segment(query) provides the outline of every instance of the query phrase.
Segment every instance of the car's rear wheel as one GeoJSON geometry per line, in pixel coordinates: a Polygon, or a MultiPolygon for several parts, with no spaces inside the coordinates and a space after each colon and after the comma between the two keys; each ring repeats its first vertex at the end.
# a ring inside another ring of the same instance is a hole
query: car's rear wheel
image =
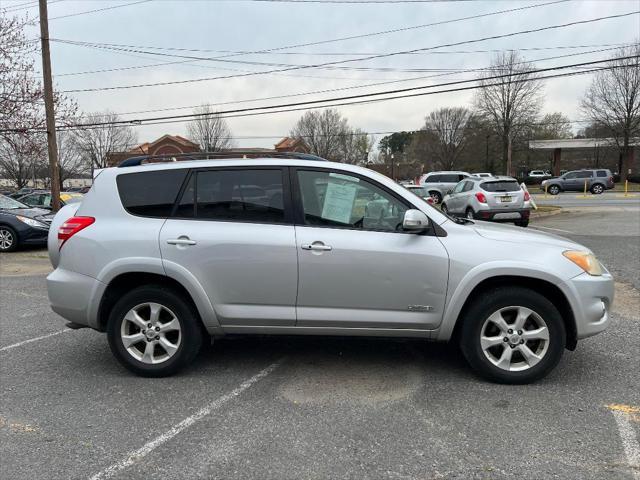
{"type": "Polygon", "coordinates": [[[475,214],[474,210],[470,207],[468,209],[467,207],[465,214],[466,218],[471,220],[475,219],[475,214]]]}
{"type": "Polygon", "coordinates": [[[18,237],[15,231],[10,227],[2,225],[4,226],[0,226],[0,252],[8,252],[16,250],[18,246],[18,237]]]}
{"type": "Polygon", "coordinates": [[[442,200],[442,197],[440,193],[436,191],[432,191],[428,193],[431,197],[435,205],[436,204],[440,204],[442,200]]]}
{"type": "Polygon", "coordinates": [[[544,377],[557,365],[564,351],[566,336],[564,324],[559,312],[547,298],[532,290],[520,287],[501,287],[479,295],[465,311],[460,337],[460,342],[463,353],[471,367],[485,378],[499,383],[518,384],[529,383],[544,377]]]}
{"type": "Polygon", "coordinates": [[[174,290],[160,286],[151,285],[137,288],[124,295],[116,304],[110,313],[107,330],[109,344],[114,355],[129,370],[139,375],[149,377],[160,377],[172,375],[192,362],[200,349],[202,342],[202,333],[197,314],[192,305],[174,290]]]}
{"type": "Polygon", "coordinates": [[[600,184],[594,184],[591,188],[591,193],[596,195],[601,194],[604,192],[604,186],[600,184]]]}
{"type": "Polygon", "coordinates": [[[558,195],[560,192],[560,188],[556,185],[552,185],[546,190],[552,195],[558,195]]]}

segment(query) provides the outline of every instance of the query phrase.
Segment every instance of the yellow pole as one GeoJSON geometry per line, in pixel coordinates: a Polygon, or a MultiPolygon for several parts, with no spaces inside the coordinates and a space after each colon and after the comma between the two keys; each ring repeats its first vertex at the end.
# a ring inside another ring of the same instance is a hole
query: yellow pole
{"type": "Polygon", "coordinates": [[[547,198],[547,194],[548,184],[545,184],[545,188],[544,193],[545,191],[544,195],[545,199],[547,198]]]}
{"type": "Polygon", "coordinates": [[[583,193],[584,198],[586,198],[587,188],[587,181],[585,178],[584,185],[584,195],[583,193]]]}
{"type": "Polygon", "coordinates": [[[627,197],[628,195],[628,180],[625,180],[625,191],[624,196],[627,197]]]}

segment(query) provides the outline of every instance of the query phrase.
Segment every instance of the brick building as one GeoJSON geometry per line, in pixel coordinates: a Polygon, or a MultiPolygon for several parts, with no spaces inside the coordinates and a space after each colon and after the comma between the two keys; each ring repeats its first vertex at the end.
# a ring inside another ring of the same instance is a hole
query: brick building
{"type": "Polygon", "coordinates": [[[172,135],[166,134],[152,142],[145,142],[125,152],[113,152],[109,153],[107,162],[109,166],[116,166],[121,162],[129,158],[141,155],[167,155],[200,152],[201,150],[199,145],[183,137],[176,135],[172,135]]]}

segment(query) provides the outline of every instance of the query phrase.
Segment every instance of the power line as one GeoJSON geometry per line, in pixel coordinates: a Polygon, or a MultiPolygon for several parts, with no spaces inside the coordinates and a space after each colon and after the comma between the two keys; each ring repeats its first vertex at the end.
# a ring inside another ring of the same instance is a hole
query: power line
{"type": "MultiPolygon", "coordinates": [[[[165,116],[131,120],[122,120],[114,122],[100,122],[84,124],[73,124],[64,126],[63,128],[88,128],[106,125],[139,125],[143,124],[147,125],[163,123],[163,121],[184,121],[216,115],[231,117],[257,115],[309,109],[377,102],[405,98],[463,91],[497,85],[502,83],[466,86],[443,90],[412,93],[418,90],[464,84],[477,81],[475,80],[462,80],[464,81],[449,82],[440,84],[392,90],[325,99],[321,99],[275,105],[252,107],[216,112],[208,114],[192,114],[165,116]],[[397,95],[392,97],[380,98],[373,98],[382,95],[397,95]],[[263,112],[258,112],[259,110],[288,109],[263,112]],[[321,105],[329,102],[343,102],[327,105],[321,105]]],[[[496,75],[483,78],[483,81],[500,80],[506,78],[517,77],[589,65],[595,65],[616,60],[638,59],[640,56],[619,57],[575,64],[558,66],[513,73],[505,75],[496,75]]],[[[554,74],[538,78],[538,80],[553,78],[567,77],[595,72],[613,68],[610,66],[599,68],[559,74],[554,74]]],[[[521,83],[530,79],[516,78],[510,83],[521,83]]]]}
{"type": "MultiPolygon", "coordinates": [[[[286,94],[267,97],[229,101],[225,102],[209,103],[209,106],[215,106],[255,102],[269,100],[317,94],[330,93],[340,91],[364,88],[405,82],[440,77],[448,75],[448,74],[423,76],[406,79],[384,81],[370,84],[342,87],[290,94],[286,94]]],[[[155,109],[127,112],[115,112],[119,115],[127,115],[165,111],[199,108],[202,105],[191,105],[189,106],[180,106],[176,107],[155,109]]],[[[595,53],[600,53],[600,52],[614,49],[614,48],[575,53],[571,54],[535,59],[523,62],[517,62],[516,64],[530,63],[595,53]]],[[[468,73],[480,71],[485,71],[491,68],[484,67],[482,68],[470,69],[464,70],[464,73],[468,73]]]]}
{"type": "Polygon", "coordinates": [[[51,17],[49,20],[54,20],[72,17],[111,10],[125,7],[150,2],[155,0],[138,0],[138,1],[101,8],[92,10],[85,11],[51,17]]]}
{"type": "MultiPolygon", "coordinates": [[[[184,84],[223,79],[269,74],[309,68],[317,68],[360,61],[366,61],[379,58],[384,58],[413,52],[434,50],[440,48],[469,44],[533,33],[563,28],[576,25],[587,24],[610,19],[637,15],[640,10],[621,14],[600,17],[537,28],[497,35],[439,45],[377,55],[360,58],[353,58],[316,64],[295,66],[279,69],[232,75],[160,82],[141,84],[126,85],[80,89],[63,90],[62,93],[74,93],[116,90],[134,88],[144,88],[154,86],[160,86],[184,84]]],[[[182,58],[190,58],[200,60],[219,60],[203,57],[194,57],[154,52],[136,52],[145,54],[182,58]]]]}

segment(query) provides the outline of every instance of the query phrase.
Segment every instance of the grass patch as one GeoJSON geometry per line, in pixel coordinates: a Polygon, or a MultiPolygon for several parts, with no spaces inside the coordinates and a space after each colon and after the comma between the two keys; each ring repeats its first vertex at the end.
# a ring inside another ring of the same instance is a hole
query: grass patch
{"type": "MultiPolygon", "coordinates": [[[[628,192],[640,192],[640,183],[633,183],[629,182],[628,187],[628,192]]],[[[620,182],[617,182],[612,190],[616,192],[624,192],[624,187],[625,187],[624,183],[620,182]]]]}
{"type": "Polygon", "coordinates": [[[533,212],[540,213],[547,213],[556,211],[561,210],[562,207],[558,206],[547,205],[538,206],[537,210],[533,210],[533,212]]]}

